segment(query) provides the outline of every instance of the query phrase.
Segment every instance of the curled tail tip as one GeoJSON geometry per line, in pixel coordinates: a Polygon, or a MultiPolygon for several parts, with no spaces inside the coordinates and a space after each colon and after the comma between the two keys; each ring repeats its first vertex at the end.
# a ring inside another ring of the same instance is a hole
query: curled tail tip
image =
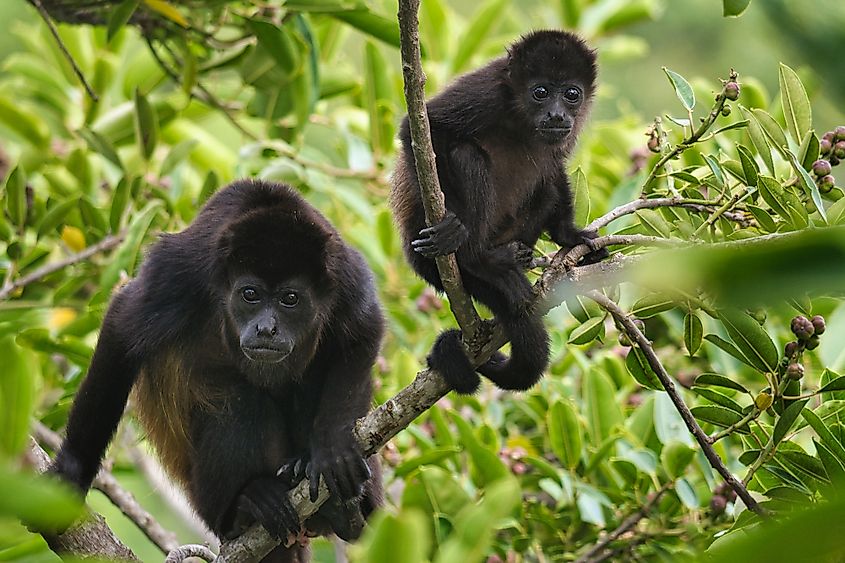
{"type": "Polygon", "coordinates": [[[480,384],[480,379],[465,352],[460,340],[460,331],[452,329],[445,331],[438,336],[427,359],[429,367],[439,372],[455,391],[462,394],[472,394],[476,392],[480,384]]]}

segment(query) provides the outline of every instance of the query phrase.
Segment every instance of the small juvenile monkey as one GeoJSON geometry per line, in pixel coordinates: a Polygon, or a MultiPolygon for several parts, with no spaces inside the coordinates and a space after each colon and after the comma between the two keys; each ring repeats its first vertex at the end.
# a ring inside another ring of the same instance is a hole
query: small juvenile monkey
{"type": "MultiPolygon", "coordinates": [[[[415,271],[438,290],[444,289],[433,258],[455,253],[465,289],[476,299],[491,309],[511,341],[511,357],[498,353],[476,369],[503,389],[526,390],[538,381],[549,362],[549,338],[539,315],[530,311],[532,287],[524,272],[531,263],[533,248],[542,232],[547,231],[555,243],[567,247],[589,242],[597,235],[574,226],[572,196],[564,164],[587,117],[594,91],[597,70],[595,53],[578,36],[564,31],[548,30],[532,32],[510,46],[506,55],[462,76],[427,103],[427,108],[438,175],[448,212],[441,223],[427,228],[413,155],[407,116],[401,126],[402,153],[398,156],[392,182],[391,205],[402,236],[405,253],[415,271]]],[[[427,360],[460,393],[473,393],[481,382],[465,353],[457,329],[440,334],[427,360]]],[[[595,262],[608,255],[602,248],[585,257],[583,263],[595,262]]]]}

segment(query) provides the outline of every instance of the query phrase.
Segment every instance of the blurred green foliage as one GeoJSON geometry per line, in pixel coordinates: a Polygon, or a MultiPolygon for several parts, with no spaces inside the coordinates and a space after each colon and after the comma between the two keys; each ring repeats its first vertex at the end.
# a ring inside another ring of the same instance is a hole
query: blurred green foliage
{"type": "MultiPolygon", "coordinates": [[[[10,33],[0,39],[0,292],[0,560],[53,561],[44,543],[16,521],[47,510],[61,516],[65,500],[30,477],[20,463],[33,417],[59,431],[88,363],[110,293],[136,271],[145,247],[158,233],[182,229],[216,188],[237,177],[254,176],[291,183],[335,223],[346,239],[364,253],[375,272],[391,328],[375,373],[380,402],[411,381],[437,332],[453,324],[448,308],[405,266],[386,202],[396,129],[404,108],[393,2],[303,0],[261,9],[246,1],[175,12],[200,29],[213,31],[213,41],[189,32],[142,37],[135,27],[59,26],[61,38],[100,97],[96,102],[87,97],[47,29],[21,1],[0,5],[10,33]],[[96,243],[108,248],[81,261],[73,258],[96,243]]],[[[819,556],[842,555],[839,530],[818,524],[835,515],[835,499],[845,471],[845,308],[841,304],[844,201],[840,187],[822,192],[809,166],[819,157],[819,134],[845,122],[836,32],[816,33],[818,13],[828,23],[845,21],[840,3],[824,0],[820,9],[788,19],[761,0],[736,19],[721,20],[721,3],[599,0],[449,2],[423,0],[420,17],[428,92],[435,92],[454,76],[504,52],[502,46],[532,27],[570,27],[584,33],[599,50],[602,68],[596,111],[571,164],[584,223],[639,197],[673,196],[691,202],[685,207],[641,209],[610,224],[607,234],[650,236],[699,248],[648,253],[637,243],[616,249],[645,265],[643,275],[607,289],[609,295],[637,317],[705,430],[718,438],[716,451],[770,511],[791,514],[805,541],[818,537],[819,556]],[[683,143],[707,114],[731,66],[740,70],[741,95],[728,116],[719,115],[699,142],[683,143]],[[824,315],[828,327],[814,350],[805,341],[789,357],[783,352],[794,314],[824,315]],[[663,156],[682,144],[678,157],[648,176],[660,156],[645,151],[651,115],[662,116],[653,134],[663,156]],[[807,374],[801,381],[786,378],[787,365],[801,361],[807,374]],[[787,38],[772,47],[772,33],[787,38]]],[[[607,548],[613,557],[673,560],[702,553],[718,537],[714,560],[744,560],[758,546],[785,536],[733,501],[699,450],[640,352],[615,343],[619,332],[605,312],[586,298],[566,293],[566,305],[548,314],[554,358],[546,378],[531,392],[506,395],[486,385],[477,397],[448,396],[393,440],[383,454],[389,501],[351,555],[354,561],[574,560],[662,489],[668,489],[648,516],[607,548]]],[[[93,503],[144,561],[162,558],[155,548],[99,496],[93,503]]],[[[145,501],[154,494],[118,444],[111,451],[119,478],[145,501]]],[[[147,506],[186,543],[198,540],[157,498],[147,506]]],[[[317,540],[316,560],[332,560],[326,540],[317,540]]],[[[542,241],[540,252],[557,250],[542,241]]]]}

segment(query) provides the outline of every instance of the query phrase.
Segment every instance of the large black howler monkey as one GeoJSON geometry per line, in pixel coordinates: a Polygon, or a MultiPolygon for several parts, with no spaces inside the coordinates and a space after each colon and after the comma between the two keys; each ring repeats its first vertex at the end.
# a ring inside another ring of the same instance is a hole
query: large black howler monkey
{"type": "MultiPolygon", "coordinates": [[[[391,202],[403,239],[406,256],[417,273],[438,290],[443,290],[433,257],[454,252],[466,291],[493,311],[511,342],[511,358],[498,353],[476,369],[503,389],[525,390],[537,382],[549,362],[548,336],[539,315],[529,312],[532,287],[524,273],[531,261],[533,247],[544,229],[558,245],[570,247],[596,237],[574,226],[572,197],[564,163],[587,116],[596,80],[596,56],[579,37],[565,31],[535,31],[510,46],[507,54],[464,76],[426,103],[440,184],[448,213],[442,222],[427,229],[406,116],[400,132],[403,149],[394,172],[391,202]]],[[[480,381],[462,347],[458,330],[442,332],[429,355],[429,363],[459,392],[472,393],[480,381]]],[[[585,258],[587,262],[599,260],[607,253],[597,250],[585,258]]]]}
{"type": "MultiPolygon", "coordinates": [[[[168,472],[184,486],[197,513],[220,538],[232,537],[256,521],[278,538],[301,529],[286,495],[304,473],[315,487],[321,475],[332,496],[306,524],[308,532],[354,538],[360,533],[363,520],[381,501],[380,473],[375,458],[364,460],[352,433],[354,421],[367,413],[372,400],[371,371],[383,335],[383,319],[370,271],[360,254],[345,244],[330,223],[291,188],[281,184],[247,180],[234,182],[212,198],[189,227],[180,233],[164,235],[150,251],[137,277],[115,295],[107,312],[89,371],[76,396],[67,425],[67,436],[50,470],[85,492],[89,488],[133,388],[139,417],[168,472]]],[[[307,559],[307,547],[276,548],[264,561],[301,561],[307,559]]]]}

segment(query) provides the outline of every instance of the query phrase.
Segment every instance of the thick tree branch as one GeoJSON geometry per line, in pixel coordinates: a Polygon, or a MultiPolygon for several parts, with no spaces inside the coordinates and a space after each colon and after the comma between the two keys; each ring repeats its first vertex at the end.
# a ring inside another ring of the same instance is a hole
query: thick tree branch
{"type": "MultiPolygon", "coordinates": [[[[140,561],[133,552],[120,541],[108,526],[101,515],[91,512],[88,517],[75,524],[62,534],[41,533],[49,547],[56,553],[69,555],[79,558],[93,558],[120,561],[140,561]]],[[[33,440],[28,451],[28,459],[39,472],[45,471],[50,463],[49,455],[33,440]]]]}
{"type": "MultiPolygon", "coordinates": [[[[421,66],[418,26],[418,16],[419,0],[400,0],[398,16],[400,30],[401,52],[405,94],[413,153],[427,222],[429,226],[439,223],[443,218],[446,210],[444,197],[439,185],[424,95],[425,75],[421,66]]],[[[436,258],[437,268],[454,315],[466,340],[472,341],[480,325],[480,321],[471,299],[463,288],[454,254],[436,258]]]]}
{"type": "MultiPolygon", "coordinates": [[[[121,486],[113,475],[105,469],[100,469],[93,483],[94,488],[101,491],[125,515],[165,554],[178,547],[179,543],[175,533],[162,527],[152,515],[141,506],[132,494],[121,486]]],[[[61,437],[41,423],[36,421],[33,430],[33,434],[38,441],[56,452],[61,444],[61,437]]]]}
{"type": "Polygon", "coordinates": [[[682,418],[689,431],[694,437],[711,465],[725,480],[743,501],[749,509],[764,516],[764,511],[750,494],[746,488],[727,468],[714,449],[707,434],[701,429],[690,410],[682,399],[669,375],[658,358],[651,344],[645,336],[619,306],[605,295],[597,291],[589,291],[587,296],[609,312],[641,350],[682,418]]]}

